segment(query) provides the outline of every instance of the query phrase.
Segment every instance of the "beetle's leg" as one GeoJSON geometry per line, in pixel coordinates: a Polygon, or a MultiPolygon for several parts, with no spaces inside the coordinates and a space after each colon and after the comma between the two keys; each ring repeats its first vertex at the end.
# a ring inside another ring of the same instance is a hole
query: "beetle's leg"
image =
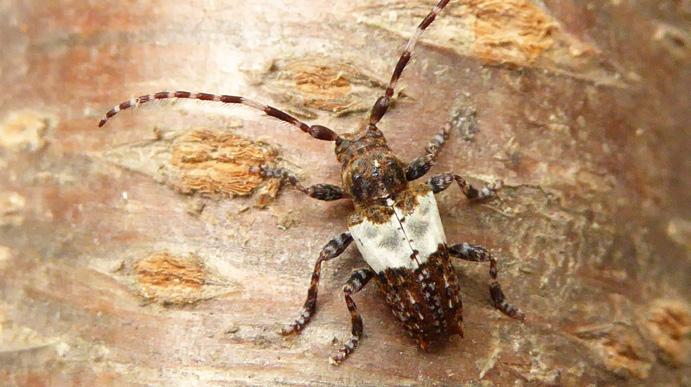
{"type": "Polygon", "coordinates": [[[435,135],[425,148],[425,154],[415,159],[408,164],[406,171],[406,177],[409,182],[425,175],[435,163],[443,146],[448,139],[452,128],[460,126],[469,119],[467,112],[462,111],[457,111],[443,126],[439,132],[435,135]]]}
{"type": "Polygon", "coordinates": [[[495,307],[507,315],[520,320],[524,320],[525,316],[519,309],[511,304],[507,301],[499,283],[497,279],[497,264],[496,260],[488,250],[483,247],[466,243],[461,243],[448,247],[449,255],[468,261],[483,262],[489,261],[490,265],[489,273],[491,279],[489,285],[490,294],[495,307]]]}
{"type": "Polygon", "coordinates": [[[349,197],[339,186],[328,184],[318,184],[307,187],[303,186],[292,171],[282,168],[276,168],[262,165],[257,170],[251,172],[257,172],[261,175],[268,178],[280,178],[283,182],[287,182],[293,186],[299,191],[311,197],[319,200],[328,201],[336,200],[349,197]]]}
{"type": "Polygon", "coordinates": [[[452,173],[444,173],[442,174],[434,175],[428,180],[427,184],[433,191],[435,193],[441,192],[450,186],[454,181],[458,184],[465,196],[469,199],[483,199],[494,196],[497,190],[501,188],[502,184],[502,180],[497,180],[493,183],[486,185],[480,189],[475,188],[462,177],[452,173]]]}
{"type": "Polygon", "coordinates": [[[374,271],[369,268],[362,268],[352,272],[350,277],[344,286],[343,291],[346,304],[351,316],[351,337],[345,343],[338,352],[331,356],[329,360],[331,364],[338,364],[345,360],[357,347],[361,338],[363,331],[363,324],[362,319],[351,296],[361,290],[369,281],[375,275],[374,271]]]}
{"type": "Polygon", "coordinates": [[[307,297],[299,316],[293,323],[283,329],[281,333],[287,335],[301,331],[310,320],[316,309],[316,304],[321,268],[322,263],[338,256],[349,246],[353,239],[349,232],[345,232],[332,239],[323,247],[317,260],[312,275],[310,285],[308,289],[307,297]]]}
{"type": "Polygon", "coordinates": [[[435,163],[439,153],[442,147],[448,138],[452,123],[448,121],[442,128],[442,130],[434,136],[432,140],[428,143],[425,149],[425,155],[418,157],[409,163],[406,169],[406,177],[409,182],[424,176],[435,163]]]}

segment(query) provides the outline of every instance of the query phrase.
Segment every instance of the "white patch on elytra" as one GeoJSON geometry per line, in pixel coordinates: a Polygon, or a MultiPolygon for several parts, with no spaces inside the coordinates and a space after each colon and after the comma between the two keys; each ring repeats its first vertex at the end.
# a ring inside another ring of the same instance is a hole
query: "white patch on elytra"
{"type": "Polygon", "coordinates": [[[412,213],[404,213],[400,208],[393,206],[393,200],[387,201],[387,205],[394,207],[394,213],[386,222],[378,224],[373,223],[367,219],[349,227],[357,247],[365,260],[375,272],[380,273],[389,268],[405,268],[414,270],[427,261],[429,256],[437,251],[440,244],[445,244],[446,240],[433,191],[417,197],[418,202],[412,213]]]}

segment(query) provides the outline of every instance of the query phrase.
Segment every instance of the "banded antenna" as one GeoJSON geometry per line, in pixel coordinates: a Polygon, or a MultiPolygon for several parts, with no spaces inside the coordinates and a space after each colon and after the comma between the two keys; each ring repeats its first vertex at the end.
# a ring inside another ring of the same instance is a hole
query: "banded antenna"
{"type": "Polygon", "coordinates": [[[194,99],[204,101],[213,101],[228,104],[241,104],[262,112],[270,116],[297,127],[304,132],[317,139],[328,141],[335,141],[339,138],[338,134],[325,126],[317,125],[309,125],[301,121],[295,117],[276,108],[269,105],[262,104],[252,100],[240,96],[209,94],[211,93],[194,93],[186,91],[180,91],[168,92],[164,91],[153,94],[143,95],[121,103],[115,106],[108,111],[103,119],[99,122],[98,126],[103,127],[109,120],[120,112],[124,110],[135,108],[142,104],[156,100],[171,99],[175,98],[186,99],[194,99]]]}

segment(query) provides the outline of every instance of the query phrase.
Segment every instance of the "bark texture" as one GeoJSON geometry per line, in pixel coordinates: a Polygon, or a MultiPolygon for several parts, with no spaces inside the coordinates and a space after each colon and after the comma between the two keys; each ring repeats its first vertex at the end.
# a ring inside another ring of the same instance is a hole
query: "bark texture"
{"type": "Polygon", "coordinates": [[[324,266],[317,314],[301,336],[285,340],[276,332],[297,316],[318,250],[332,237],[345,230],[348,202],[319,203],[292,189],[247,174],[249,167],[266,162],[294,169],[307,184],[340,182],[332,146],[266,117],[208,103],[160,103],[122,114],[100,130],[95,124],[112,105],[137,95],[175,89],[243,95],[278,106],[304,119],[343,132],[357,128],[390,75],[402,46],[432,4],[432,0],[278,1],[0,1],[0,291],[0,385],[444,384],[551,385],[688,385],[691,278],[690,38],[691,4],[685,0],[602,1],[454,0],[424,37],[402,79],[395,106],[379,125],[400,157],[411,161],[451,115],[462,116],[433,172],[453,171],[469,178],[505,181],[499,200],[470,205],[455,188],[438,197],[449,243],[471,242],[489,247],[500,257],[498,274],[509,299],[527,313],[525,324],[508,319],[489,305],[487,266],[457,263],[465,305],[465,339],[456,337],[432,353],[421,353],[394,320],[374,285],[354,297],[364,318],[366,336],[353,356],[339,368],[326,361],[348,335],[349,318],[340,290],[351,269],[364,265],[354,248],[324,266]]]}

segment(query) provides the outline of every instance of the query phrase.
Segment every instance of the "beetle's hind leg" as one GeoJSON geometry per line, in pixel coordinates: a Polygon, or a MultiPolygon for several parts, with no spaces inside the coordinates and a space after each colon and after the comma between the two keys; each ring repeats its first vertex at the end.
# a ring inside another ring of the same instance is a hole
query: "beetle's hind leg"
{"type": "Polygon", "coordinates": [[[329,358],[330,363],[338,365],[343,361],[357,348],[363,332],[363,324],[362,319],[351,296],[361,290],[369,281],[375,275],[374,271],[368,268],[364,268],[353,271],[350,277],[344,286],[343,291],[346,304],[351,316],[351,337],[345,343],[340,350],[329,358]]]}
{"type": "Polygon", "coordinates": [[[510,317],[521,320],[525,320],[525,315],[519,309],[508,302],[502,290],[497,278],[497,264],[496,260],[488,250],[483,247],[466,243],[461,243],[448,247],[449,255],[468,261],[483,262],[489,261],[490,265],[489,275],[491,279],[489,285],[490,295],[495,307],[510,317]]]}
{"type": "Polygon", "coordinates": [[[282,335],[287,335],[300,332],[310,320],[316,309],[316,304],[322,263],[339,256],[350,244],[353,240],[351,233],[345,232],[334,238],[325,245],[321,251],[313,271],[307,297],[299,316],[292,324],[282,330],[282,335]]]}
{"type": "Polygon", "coordinates": [[[451,173],[443,173],[431,177],[427,183],[434,193],[441,192],[447,188],[455,181],[461,189],[465,196],[469,199],[484,199],[492,197],[496,195],[496,191],[500,189],[503,184],[501,180],[497,180],[493,183],[487,184],[483,187],[479,189],[476,188],[469,183],[461,176],[451,173]]]}
{"type": "Polygon", "coordinates": [[[315,199],[326,201],[331,201],[350,197],[338,186],[330,184],[318,184],[306,187],[302,185],[294,173],[284,168],[266,166],[265,164],[251,171],[251,172],[260,174],[261,176],[269,178],[280,178],[282,182],[286,182],[292,185],[299,191],[315,199]]]}

